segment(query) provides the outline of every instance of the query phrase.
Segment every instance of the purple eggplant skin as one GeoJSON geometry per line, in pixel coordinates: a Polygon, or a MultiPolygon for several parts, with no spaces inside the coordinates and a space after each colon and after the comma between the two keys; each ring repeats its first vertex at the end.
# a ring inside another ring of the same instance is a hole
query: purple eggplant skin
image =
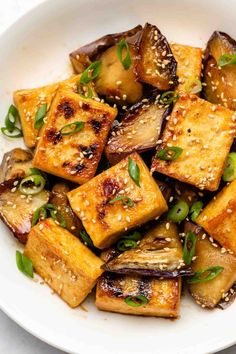
{"type": "MultiPolygon", "coordinates": [[[[109,48],[115,45],[123,38],[130,39],[128,38],[133,37],[137,34],[140,34],[143,26],[139,25],[127,31],[111,34],[106,35],[88,44],[83,46],[69,54],[70,59],[75,72],[79,74],[83,72],[90,63],[98,59],[100,55],[104,52],[109,48]]],[[[130,42],[131,45],[136,42],[134,37],[130,42]]]]}

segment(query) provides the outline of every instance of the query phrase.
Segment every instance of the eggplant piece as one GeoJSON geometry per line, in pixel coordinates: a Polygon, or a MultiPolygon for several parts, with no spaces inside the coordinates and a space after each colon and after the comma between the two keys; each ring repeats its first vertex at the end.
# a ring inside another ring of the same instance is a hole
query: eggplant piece
{"type": "Polygon", "coordinates": [[[120,255],[123,252],[120,252],[116,246],[113,246],[101,252],[100,257],[103,261],[105,263],[107,263],[120,255]]]}
{"type": "Polygon", "coordinates": [[[156,26],[146,23],[139,40],[138,47],[138,52],[140,59],[138,62],[136,69],[139,81],[144,83],[149,84],[161,90],[169,90],[174,88],[178,83],[178,79],[176,73],[177,67],[177,63],[174,57],[170,47],[166,38],[159,30],[156,26]]]}
{"type": "Polygon", "coordinates": [[[104,52],[109,48],[117,44],[121,39],[125,38],[127,39],[134,36],[142,32],[142,27],[143,26],[139,25],[127,31],[118,33],[110,34],[104,36],[88,44],[83,46],[76,50],[70,53],[70,59],[73,67],[76,73],[82,73],[91,62],[98,59],[100,55],[104,52]]]}
{"type": "Polygon", "coordinates": [[[192,268],[194,272],[201,271],[213,266],[221,266],[225,269],[218,276],[210,281],[197,283],[188,284],[189,291],[197,303],[203,307],[206,307],[210,309],[216,307],[221,300],[226,298],[226,294],[234,284],[236,281],[236,257],[220,247],[216,243],[212,243],[201,227],[189,222],[186,222],[184,230],[186,234],[188,231],[192,231],[197,235],[196,250],[196,258],[192,263],[192,268]]]}
{"type": "Polygon", "coordinates": [[[119,59],[117,53],[117,46],[115,45],[104,52],[101,56],[99,60],[101,61],[101,69],[99,75],[95,80],[95,89],[98,94],[106,97],[107,100],[115,103],[122,106],[129,104],[134,104],[141,100],[143,93],[143,88],[142,83],[138,82],[134,70],[137,63],[137,55],[135,49],[131,46],[129,47],[130,51],[131,60],[131,64],[129,68],[125,69],[119,59]]]}
{"type": "Polygon", "coordinates": [[[169,184],[166,183],[162,181],[157,179],[154,177],[155,180],[167,203],[169,203],[170,199],[173,194],[173,191],[169,184]]]}
{"type": "Polygon", "coordinates": [[[32,160],[33,156],[31,152],[20,148],[16,148],[4,154],[0,169],[0,183],[4,182],[6,180],[20,178],[24,178],[28,172],[29,168],[32,167],[32,160]]]}
{"type": "Polygon", "coordinates": [[[236,54],[236,41],[227,34],[223,32],[215,31],[210,38],[207,44],[207,47],[205,52],[203,77],[204,77],[205,86],[203,86],[203,94],[204,98],[210,102],[222,105],[232,110],[236,110],[236,90],[235,86],[236,74],[236,65],[229,65],[219,68],[217,63],[221,55],[228,54],[236,54]]]}
{"type": "Polygon", "coordinates": [[[141,153],[155,148],[161,132],[162,124],[165,118],[170,112],[169,108],[154,103],[154,102],[149,101],[147,102],[142,102],[135,105],[128,110],[123,117],[122,122],[113,127],[105,151],[107,158],[112,165],[116,164],[128,155],[135,151],[141,153]]]}
{"type": "Polygon", "coordinates": [[[44,204],[48,202],[49,198],[49,192],[43,189],[40,193],[30,196],[26,196],[20,193],[20,192],[17,188],[20,182],[20,179],[11,179],[4,182],[0,184],[0,217],[13,233],[18,240],[22,243],[26,243],[27,241],[28,235],[31,229],[31,223],[33,215],[35,210],[44,204]]]}
{"type": "Polygon", "coordinates": [[[96,305],[99,310],[127,314],[148,316],[165,317],[174,318],[179,317],[181,288],[181,278],[175,279],[161,280],[152,277],[132,276],[125,276],[108,273],[106,273],[98,280],[96,292],[96,305]],[[147,298],[147,304],[135,307],[128,305],[126,300],[129,296],[134,299],[139,296],[147,298]]]}
{"type": "Polygon", "coordinates": [[[186,275],[191,275],[192,273],[191,268],[185,266],[182,256],[182,246],[179,237],[177,228],[175,224],[163,222],[158,224],[146,234],[137,247],[126,251],[103,266],[106,271],[124,274],[138,274],[148,276],[153,276],[167,278],[173,278],[186,275]]]}
{"type": "Polygon", "coordinates": [[[176,198],[177,200],[181,200],[188,204],[188,206],[190,206],[196,201],[199,199],[197,191],[194,187],[177,181],[174,185],[175,192],[176,194],[176,198]]]}
{"type": "Polygon", "coordinates": [[[66,221],[67,228],[70,232],[76,236],[79,236],[80,232],[83,228],[82,223],[79,218],[75,215],[70,206],[69,201],[66,194],[70,191],[70,190],[69,186],[65,183],[61,182],[54,185],[52,189],[52,193],[50,199],[50,203],[51,203],[56,207],[57,207],[65,221],[66,221]]]}
{"type": "Polygon", "coordinates": [[[229,290],[228,292],[224,294],[224,298],[220,300],[220,302],[218,304],[218,308],[221,308],[223,310],[227,309],[230,305],[232,305],[236,298],[236,282],[229,290]]]}

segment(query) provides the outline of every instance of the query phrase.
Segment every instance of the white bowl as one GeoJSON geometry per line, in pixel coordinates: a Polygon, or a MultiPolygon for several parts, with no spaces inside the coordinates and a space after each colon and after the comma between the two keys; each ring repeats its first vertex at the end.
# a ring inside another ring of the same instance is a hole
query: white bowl
{"type": "MultiPolygon", "coordinates": [[[[236,2],[232,0],[207,0],[183,0],[179,1],[165,0],[160,1],[116,0],[52,0],[44,3],[31,11],[14,24],[0,39],[0,77],[1,83],[0,98],[1,117],[3,123],[4,115],[12,99],[12,91],[19,88],[33,87],[66,77],[70,71],[68,53],[80,46],[104,34],[128,29],[139,23],[143,24],[147,21],[157,25],[170,41],[203,46],[214,30],[223,30],[236,38],[235,18],[236,2]]],[[[29,280],[17,270],[15,263],[15,250],[21,247],[1,222],[0,255],[0,307],[19,324],[34,335],[59,348],[72,353],[85,354],[95,352],[99,354],[165,353],[186,354],[202,354],[216,351],[235,343],[236,339],[235,330],[236,304],[224,311],[219,310],[207,311],[199,308],[186,293],[182,298],[181,319],[173,321],[162,319],[137,317],[101,312],[96,309],[94,303],[94,296],[90,296],[85,305],[89,312],[80,309],[72,310],[56,296],[52,296],[49,288],[29,280]]],[[[22,143],[20,141],[12,142],[1,136],[0,141],[1,154],[22,143]]]]}

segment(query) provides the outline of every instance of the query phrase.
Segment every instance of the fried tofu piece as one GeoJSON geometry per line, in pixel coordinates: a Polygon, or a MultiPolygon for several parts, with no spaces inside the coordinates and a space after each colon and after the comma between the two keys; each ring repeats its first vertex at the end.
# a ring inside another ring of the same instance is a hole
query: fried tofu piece
{"type": "Polygon", "coordinates": [[[206,189],[212,191],[217,190],[219,185],[224,166],[233,141],[236,126],[235,119],[233,112],[221,106],[214,105],[193,95],[182,93],[177,101],[161,138],[162,142],[157,151],[173,146],[179,147],[183,149],[182,153],[177,159],[170,161],[165,161],[155,157],[153,161],[152,170],[162,173],[183,182],[191,184],[201,189],[206,189]]]}
{"type": "Polygon", "coordinates": [[[22,243],[26,243],[29,233],[31,229],[31,224],[33,216],[35,210],[48,202],[49,198],[49,192],[43,189],[40,193],[30,196],[25,196],[18,190],[18,186],[20,182],[20,179],[10,179],[0,184],[0,217],[4,223],[8,226],[18,240],[22,243]]]}
{"type": "Polygon", "coordinates": [[[118,111],[106,104],[90,99],[86,99],[75,93],[65,90],[58,90],[57,94],[51,106],[50,112],[48,113],[47,120],[42,129],[41,137],[37,146],[33,162],[34,166],[44,171],[82,185],[94,176],[104,148],[109,131],[118,111]],[[84,124],[81,130],[69,135],[62,135],[61,130],[63,127],[74,122],[83,122],[84,124]]]}
{"type": "Polygon", "coordinates": [[[100,174],[82,186],[67,193],[69,201],[73,210],[81,220],[86,230],[96,247],[103,249],[108,247],[118,239],[122,232],[126,231],[159,216],[167,210],[167,204],[155,181],[150,174],[147,167],[141,158],[136,152],[129,156],[137,165],[140,170],[140,187],[133,181],[129,175],[128,166],[128,157],[109,169],[100,174]],[[132,206],[123,205],[121,200],[110,203],[113,199],[124,196],[129,198],[134,202],[132,206]]]}
{"type": "Polygon", "coordinates": [[[77,82],[79,81],[80,75],[75,75],[68,79],[61,82],[55,83],[45,86],[37,88],[29,89],[18,90],[14,92],[13,96],[15,105],[18,109],[20,116],[23,132],[25,143],[29,148],[34,148],[37,143],[37,138],[39,134],[39,130],[34,128],[35,116],[37,111],[43,104],[47,104],[47,110],[49,108],[58,88],[67,89],[76,92],[77,90],[77,82]]]}
{"type": "Polygon", "coordinates": [[[127,314],[148,316],[165,317],[175,318],[179,316],[181,288],[181,281],[179,278],[166,280],[160,280],[154,277],[126,276],[117,275],[110,273],[106,273],[99,279],[96,290],[96,305],[99,310],[127,314]],[[130,296],[134,302],[136,297],[142,295],[148,300],[147,304],[136,307],[130,306],[125,300],[130,296]]]}
{"type": "MultiPolygon", "coordinates": [[[[195,254],[196,258],[194,262],[192,262],[192,268],[194,272],[202,271],[210,267],[220,266],[224,268],[222,272],[215,278],[210,281],[190,284],[188,286],[191,294],[198,304],[204,307],[211,308],[215,307],[234,284],[236,281],[236,257],[228,252],[222,252],[221,247],[214,247],[206,235],[203,229],[193,224],[190,224],[190,230],[193,230],[197,236],[196,250],[195,254]]],[[[189,231],[189,226],[185,227],[185,232],[189,231]]]]}
{"type": "Polygon", "coordinates": [[[28,240],[24,253],[27,257],[31,259],[35,270],[61,298],[73,308],[78,306],[84,300],[94,287],[99,277],[104,271],[100,268],[104,263],[74,236],[67,230],[59,226],[51,219],[45,219],[32,228],[28,240]]]}
{"type": "Polygon", "coordinates": [[[170,45],[173,54],[177,62],[177,75],[179,79],[179,84],[176,89],[178,92],[182,91],[186,92],[186,88],[191,85],[192,82],[196,80],[201,80],[202,58],[202,49],[200,48],[175,43],[170,45]]]}
{"type": "Polygon", "coordinates": [[[212,237],[221,244],[224,248],[232,250],[236,255],[236,180],[235,180],[225,187],[223,189],[203,210],[197,218],[196,222],[204,228],[209,234],[212,237]]]}

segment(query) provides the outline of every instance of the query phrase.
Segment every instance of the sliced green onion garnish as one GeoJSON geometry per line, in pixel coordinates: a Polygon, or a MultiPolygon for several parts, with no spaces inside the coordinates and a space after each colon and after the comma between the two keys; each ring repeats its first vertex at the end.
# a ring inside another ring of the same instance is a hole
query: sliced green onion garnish
{"type": "Polygon", "coordinates": [[[156,157],[162,160],[168,161],[172,161],[177,159],[182,153],[183,149],[182,148],[175,146],[171,146],[173,147],[168,147],[157,152],[156,157]]]}
{"type": "Polygon", "coordinates": [[[194,222],[195,222],[196,218],[197,218],[201,211],[203,206],[203,202],[201,201],[197,201],[193,203],[191,207],[189,212],[191,220],[194,222]]]}
{"type": "Polygon", "coordinates": [[[45,103],[46,104],[42,104],[37,111],[35,116],[34,127],[35,129],[39,129],[43,126],[44,122],[44,119],[46,115],[47,111],[47,104],[45,103]]]}
{"type": "Polygon", "coordinates": [[[20,251],[17,250],[16,253],[16,263],[19,270],[24,274],[29,277],[33,278],[34,276],[33,269],[33,265],[31,260],[20,252],[20,251]]]}
{"type": "Polygon", "coordinates": [[[160,98],[160,101],[162,104],[169,105],[176,102],[179,99],[179,95],[174,91],[167,91],[163,93],[160,98]]]}
{"type": "Polygon", "coordinates": [[[185,85],[185,91],[188,93],[195,94],[201,92],[202,88],[202,85],[200,80],[196,78],[196,79],[191,80],[190,78],[188,81],[185,85]]]}
{"type": "Polygon", "coordinates": [[[135,240],[122,238],[122,239],[119,240],[117,244],[117,249],[122,252],[136,247],[137,246],[137,242],[135,240]]]}
{"type": "Polygon", "coordinates": [[[125,70],[129,69],[129,68],[131,64],[131,59],[129,46],[126,40],[124,39],[122,39],[117,45],[117,54],[118,58],[123,66],[125,70]],[[123,55],[123,51],[125,51],[125,58],[123,55]]]}
{"type": "Polygon", "coordinates": [[[85,85],[89,83],[89,82],[93,80],[100,74],[101,68],[101,61],[95,61],[86,69],[85,70],[82,74],[80,80],[80,84],[85,85]]]}
{"type": "Polygon", "coordinates": [[[134,181],[136,185],[140,187],[140,182],[139,184],[140,176],[140,171],[139,167],[135,161],[131,158],[129,156],[128,161],[128,169],[129,175],[133,181],[134,181]]]}
{"type": "Polygon", "coordinates": [[[18,120],[20,120],[20,118],[18,110],[14,105],[10,105],[8,112],[5,118],[5,126],[9,132],[13,132],[15,128],[15,126],[18,120]]]}
{"type": "Polygon", "coordinates": [[[39,169],[35,168],[29,168],[28,176],[35,175],[41,175],[42,177],[42,173],[39,169]]]}
{"type": "Polygon", "coordinates": [[[193,257],[195,256],[196,244],[197,238],[195,234],[191,231],[189,231],[185,237],[185,239],[183,251],[183,258],[184,262],[186,265],[190,265],[193,257]]]}
{"type": "Polygon", "coordinates": [[[236,180],[236,154],[235,152],[231,152],[228,157],[225,168],[224,169],[223,175],[223,179],[225,182],[229,182],[234,180],[235,178],[236,180]]]}
{"type": "Polygon", "coordinates": [[[81,130],[84,127],[85,123],[81,121],[77,121],[79,122],[74,122],[66,125],[62,127],[60,131],[61,135],[65,136],[74,134],[81,130]]]}
{"type": "Polygon", "coordinates": [[[125,206],[132,207],[134,204],[133,200],[130,198],[124,195],[120,196],[122,195],[118,196],[109,201],[110,204],[114,204],[117,201],[121,201],[125,206]]]}
{"type": "Polygon", "coordinates": [[[81,230],[80,232],[80,236],[84,244],[93,250],[95,250],[96,249],[90,237],[85,230],[81,230]]]}
{"type": "Polygon", "coordinates": [[[147,304],[148,303],[148,299],[143,295],[139,295],[135,296],[129,296],[124,299],[126,300],[124,300],[127,305],[134,307],[139,307],[147,304]]]}
{"type": "Polygon", "coordinates": [[[228,65],[235,65],[236,63],[236,54],[223,54],[223,56],[222,54],[218,60],[217,64],[220,68],[221,67],[228,65]]]}
{"type": "Polygon", "coordinates": [[[46,182],[45,178],[41,175],[37,175],[31,175],[24,178],[21,182],[19,186],[19,191],[23,194],[28,195],[32,195],[37,194],[42,191],[46,183],[46,182]]]}
{"type": "Polygon", "coordinates": [[[22,130],[20,128],[16,127],[14,127],[14,130],[10,131],[5,127],[3,127],[2,126],[1,131],[5,136],[12,138],[18,138],[23,136],[22,130]]]}
{"type": "Polygon", "coordinates": [[[91,87],[87,85],[82,85],[79,81],[77,84],[77,91],[80,95],[82,97],[87,99],[88,97],[89,99],[93,97],[93,91],[91,87]]]}
{"type": "Polygon", "coordinates": [[[132,232],[134,233],[127,234],[123,236],[122,235],[122,239],[125,239],[137,241],[141,240],[142,236],[140,232],[136,231],[132,232]]]}
{"type": "Polygon", "coordinates": [[[224,267],[218,266],[213,266],[204,270],[196,272],[195,273],[193,276],[188,279],[188,283],[193,284],[193,283],[197,283],[206,282],[211,280],[217,277],[224,269],[224,267]]]}
{"type": "Polygon", "coordinates": [[[52,217],[54,221],[57,221],[60,225],[62,227],[66,228],[67,225],[65,220],[63,216],[59,210],[52,204],[45,204],[35,210],[32,220],[32,226],[36,225],[36,223],[41,219],[46,219],[49,213],[51,217],[52,217]]]}
{"type": "Polygon", "coordinates": [[[175,204],[169,211],[167,215],[168,220],[170,220],[174,222],[178,222],[178,223],[183,221],[187,216],[189,212],[189,208],[187,203],[181,200],[175,204]]]}

